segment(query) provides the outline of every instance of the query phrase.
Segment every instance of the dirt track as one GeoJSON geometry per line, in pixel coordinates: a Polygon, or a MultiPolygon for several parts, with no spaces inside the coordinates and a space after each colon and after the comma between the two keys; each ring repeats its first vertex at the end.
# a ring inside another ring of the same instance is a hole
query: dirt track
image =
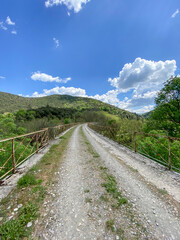
{"type": "Polygon", "coordinates": [[[47,199],[44,205],[44,211],[39,219],[36,223],[36,230],[33,236],[42,239],[55,239],[70,240],[75,239],[79,240],[84,239],[174,239],[180,239],[180,219],[178,213],[180,189],[180,175],[169,173],[162,167],[155,163],[152,163],[150,160],[138,157],[124,148],[94,132],[85,125],[83,127],[84,135],[80,126],[76,128],[70,140],[66,151],[63,157],[63,162],[60,169],[57,169],[56,176],[56,181],[51,192],[53,199],[47,199]],[[115,177],[117,184],[118,191],[128,200],[128,204],[124,204],[119,208],[112,207],[116,200],[109,194],[103,186],[104,180],[106,175],[115,177]]]}

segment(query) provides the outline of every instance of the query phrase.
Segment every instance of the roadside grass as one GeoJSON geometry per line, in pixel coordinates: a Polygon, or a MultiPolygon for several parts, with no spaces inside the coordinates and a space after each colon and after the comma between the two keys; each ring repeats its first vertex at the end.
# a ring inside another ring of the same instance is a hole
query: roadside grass
{"type": "Polygon", "coordinates": [[[169,194],[168,193],[166,189],[159,189],[158,187],[158,192],[163,195],[169,194]]]}
{"type": "Polygon", "coordinates": [[[113,219],[109,219],[111,220],[106,221],[106,227],[107,229],[112,231],[113,232],[117,231],[116,230],[115,225],[115,220],[113,219]]]}
{"type": "Polygon", "coordinates": [[[17,184],[18,188],[26,187],[30,185],[36,185],[41,183],[43,181],[40,179],[36,179],[34,175],[32,174],[27,174],[25,175],[21,178],[18,180],[17,184]]]}
{"type": "Polygon", "coordinates": [[[103,194],[100,196],[100,200],[106,202],[110,201],[109,200],[109,199],[107,195],[108,194],[103,194]]]}
{"type": "Polygon", "coordinates": [[[17,186],[8,196],[1,201],[0,206],[0,239],[5,240],[12,240],[29,239],[34,227],[34,223],[40,214],[40,210],[45,197],[46,197],[50,188],[54,181],[55,173],[59,167],[61,161],[61,157],[68,143],[70,137],[74,129],[72,129],[67,132],[58,145],[53,145],[47,154],[44,155],[40,162],[39,162],[34,166],[18,181],[17,186]]]}
{"type": "Polygon", "coordinates": [[[92,198],[87,197],[85,200],[86,203],[92,203],[92,198]]]}
{"type": "Polygon", "coordinates": [[[85,189],[84,192],[85,193],[89,193],[91,191],[89,189],[85,189]]]}

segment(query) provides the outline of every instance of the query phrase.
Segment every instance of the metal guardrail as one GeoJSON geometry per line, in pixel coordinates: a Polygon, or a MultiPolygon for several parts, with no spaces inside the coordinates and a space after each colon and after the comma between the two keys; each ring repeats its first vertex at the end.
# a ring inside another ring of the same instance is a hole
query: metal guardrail
{"type": "Polygon", "coordinates": [[[54,139],[61,133],[74,125],[75,124],[68,124],[66,125],[61,125],[49,128],[46,128],[42,130],[34,132],[5,139],[0,140],[0,179],[2,179],[11,173],[15,173],[18,166],[20,165],[29,158],[33,155],[37,153],[48,144],[50,139],[54,139]]]}
{"type": "Polygon", "coordinates": [[[180,171],[180,138],[174,137],[164,136],[157,134],[152,134],[141,132],[122,132],[117,128],[115,128],[107,126],[101,126],[97,124],[88,124],[89,127],[103,135],[116,141],[120,144],[129,148],[135,152],[135,153],[139,153],[153,160],[162,164],[167,167],[168,167],[169,170],[173,169],[177,171],[180,171]]]}

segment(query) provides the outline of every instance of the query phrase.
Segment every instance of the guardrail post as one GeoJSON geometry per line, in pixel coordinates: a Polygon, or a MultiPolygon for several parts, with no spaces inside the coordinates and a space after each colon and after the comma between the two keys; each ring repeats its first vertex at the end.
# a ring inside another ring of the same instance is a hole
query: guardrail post
{"type": "Polygon", "coordinates": [[[134,150],[136,154],[137,150],[137,145],[136,134],[138,133],[134,132],[134,150]]]}
{"type": "Polygon", "coordinates": [[[168,138],[169,142],[169,170],[171,170],[171,140],[172,139],[168,138]]]}
{"type": "Polygon", "coordinates": [[[12,142],[12,157],[13,171],[13,175],[15,172],[15,166],[16,168],[15,163],[15,143],[14,145],[15,142],[13,137],[12,142]]]}
{"type": "Polygon", "coordinates": [[[38,132],[36,135],[36,152],[37,154],[39,150],[38,147],[38,132]]]}
{"type": "Polygon", "coordinates": [[[56,132],[55,134],[56,130],[54,126],[53,128],[53,139],[57,138],[56,137],[56,132]]]}

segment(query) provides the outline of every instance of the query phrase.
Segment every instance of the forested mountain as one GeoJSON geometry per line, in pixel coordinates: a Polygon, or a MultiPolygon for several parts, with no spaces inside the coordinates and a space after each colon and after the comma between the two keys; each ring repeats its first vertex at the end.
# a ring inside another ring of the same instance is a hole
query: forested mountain
{"type": "Polygon", "coordinates": [[[0,113],[9,112],[13,112],[17,111],[21,109],[29,110],[30,109],[35,109],[48,106],[58,108],[63,108],[74,109],[80,111],[92,110],[99,111],[104,111],[114,115],[116,115],[123,118],[136,119],[140,117],[139,115],[126,111],[106,103],[101,102],[101,101],[89,98],[80,97],[76,97],[67,95],[54,95],[42,97],[34,98],[23,97],[11,94],[10,93],[0,92],[0,113]]]}

